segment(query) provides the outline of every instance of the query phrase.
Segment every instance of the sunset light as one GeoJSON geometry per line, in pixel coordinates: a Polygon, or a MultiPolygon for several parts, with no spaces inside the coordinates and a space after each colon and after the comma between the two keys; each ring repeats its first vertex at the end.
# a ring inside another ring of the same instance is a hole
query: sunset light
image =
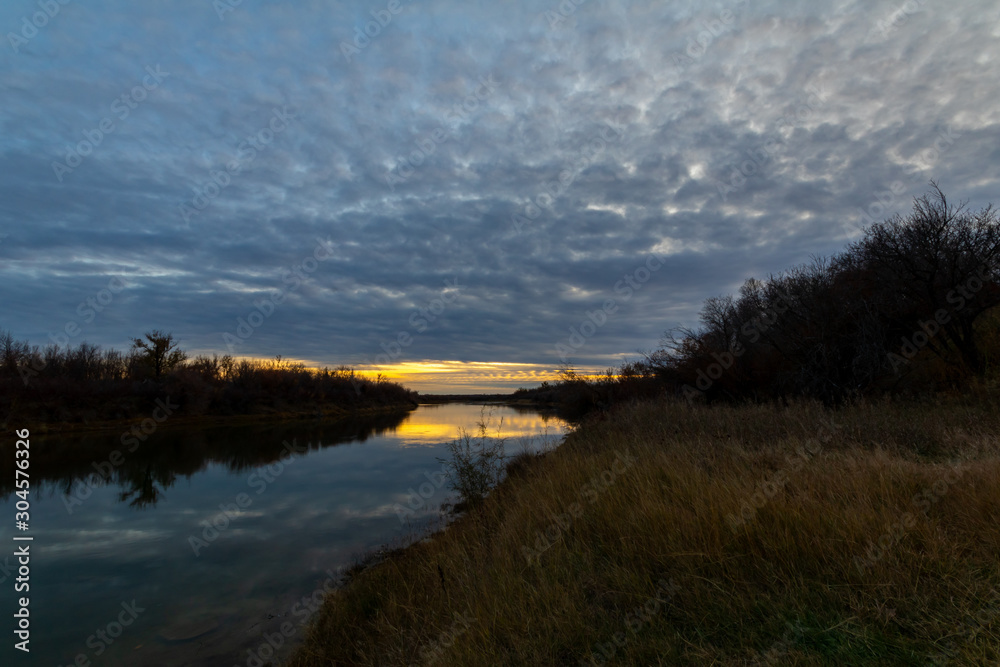
{"type": "Polygon", "coordinates": [[[908,0],[492,0],[0,0],[0,509],[2,666],[201,667],[708,665],[1000,665],[1000,82],[1000,2],[908,0]]]}

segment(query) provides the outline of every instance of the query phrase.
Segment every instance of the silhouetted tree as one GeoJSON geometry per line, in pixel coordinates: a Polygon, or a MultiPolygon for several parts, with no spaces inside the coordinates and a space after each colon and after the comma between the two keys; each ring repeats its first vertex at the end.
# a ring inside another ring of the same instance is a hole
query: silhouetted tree
{"type": "Polygon", "coordinates": [[[10,332],[0,329],[0,355],[2,355],[2,360],[3,370],[10,375],[16,375],[20,364],[29,359],[31,351],[28,343],[15,340],[10,332]]]}
{"type": "Polygon", "coordinates": [[[175,367],[187,360],[187,355],[177,347],[178,343],[171,334],[165,333],[159,330],[154,330],[145,334],[145,340],[138,338],[133,339],[132,349],[138,352],[144,361],[153,371],[154,377],[160,378],[164,372],[168,372],[175,367]]]}
{"type": "Polygon", "coordinates": [[[1000,295],[995,272],[1000,266],[1000,220],[991,205],[978,212],[967,211],[964,203],[951,206],[937,184],[932,182],[933,192],[916,199],[913,212],[905,218],[899,215],[869,227],[860,241],[850,245],[842,261],[844,271],[852,270],[864,276],[883,295],[879,301],[891,321],[891,345],[898,348],[901,336],[912,335],[921,322],[932,320],[939,311],[944,311],[939,335],[929,337],[927,347],[943,358],[951,345],[972,372],[981,373],[984,369],[974,324],[982,314],[1000,303],[1000,295]]]}

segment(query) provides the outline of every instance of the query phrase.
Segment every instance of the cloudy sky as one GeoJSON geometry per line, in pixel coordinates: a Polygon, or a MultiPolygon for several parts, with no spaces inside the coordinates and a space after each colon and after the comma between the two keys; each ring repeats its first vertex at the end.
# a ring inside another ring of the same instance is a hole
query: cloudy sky
{"type": "Polygon", "coordinates": [[[187,351],[301,359],[311,365],[383,366],[424,391],[476,391],[534,385],[567,359],[579,369],[605,368],[654,347],[666,328],[694,324],[703,298],[735,290],[742,281],[838,251],[867,221],[907,210],[933,177],[953,199],[999,203],[1000,139],[1000,5],[994,2],[809,2],[473,1],[204,0],[150,1],[5,0],[0,5],[0,327],[39,345],[52,341],[126,347],[129,337],[156,327],[176,333],[187,351]]]}

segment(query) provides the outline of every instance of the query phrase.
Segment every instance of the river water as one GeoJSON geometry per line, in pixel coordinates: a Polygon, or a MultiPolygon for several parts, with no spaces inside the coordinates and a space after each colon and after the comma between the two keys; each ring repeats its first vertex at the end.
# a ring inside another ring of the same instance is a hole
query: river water
{"type": "Polygon", "coordinates": [[[411,412],[331,423],[295,422],[233,427],[171,427],[168,420],[143,442],[121,441],[121,434],[30,437],[30,528],[26,534],[15,530],[13,432],[5,433],[0,491],[0,579],[4,665],[257,666],[285,658],[302,633],[323,595],[360,556],[386,545],[393,547],[413,541],[441,522],[441,505],[453,500],[440,472],[447,442],[457,439],[462,428],[474,433],[485,408],[491,434],[504,436],[507,453],[555,446],[568,428],[564,421],[547,414],[503,406],[423,405],[411,412]],[[30,656],[14,649],[15,598],[30,595],[30,656]],[[30,591],[14,593],[18,567],[14,547],[30,543],[30,591]],[[33,536],[32,542],[13,542],[15,534],[33,536]]]}

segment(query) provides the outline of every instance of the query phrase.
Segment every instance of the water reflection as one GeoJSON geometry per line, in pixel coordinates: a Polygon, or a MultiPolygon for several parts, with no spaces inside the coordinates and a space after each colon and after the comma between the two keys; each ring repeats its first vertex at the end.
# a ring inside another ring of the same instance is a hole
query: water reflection
{"type": "Polygon", "coordinates": [[[436,404],[424,405],[394,430],[404,442],[404,446],[418,446],[435,445],[459,436],[459,428],[455,425],[466,424],[460,428],[477,433],[479,421],[486,424],[488,434],[492,436],[500,435],[515,444],[523,438],[559,432],[564,422],[553,413],[510,406],[472,406],[465,404],[436,404]],[[474,420],[468,423],[471,416],[474,420]]]}
{"type": "MultiPolygon", "coordinates": [[[[274,462],[286,454],[292,442],[296,449],[317,449],[350,442],[366,442],[370,437],[396,429],[407,419],[408,413],[402,412],[328,422],[295,422],[217,427],[195,427],[161,428],[136,447],[122,445],[119,433],[32,436],[31,470],[33,489],[60,493],[73,501],[94,488],[112,485],[119,488],[118,499],[138,509],[154,505],[164,497],[164,492],[182,478],[188,479],[213,463],[221,464],[234,473],[274,462]]],[[[3,476],[0,486],[0,497],[7,498],[14,490],[13,456],[5,456],[0,466],[3,476]]]]}
{"type": "MultiPolygon", "coordinates": [[[[450,499],[447,488],[440,489],[403,524],[397,510],[440,464],[435,459],[446,455],[444,444],[481,420],[480,405],[421,406],[411,413],[329,424],[290,423],[219,428],[161,428],[132,453],[122,447],[118,434],[32,438],[31,458],[33,551],[31,585],[32,644],[32,664],[70,664],[82,654],[94,665],[247,665],[250,653],[285,621],[299,622],[294,605],[321,585],[331,571],[381,544],[404,542],[439,515],[439,507],[450,499]],[[98,654],[89,638],[134,600],[144,610],[119,640],[98,654]],[[239,497],[252,501],[221,520],[225,507],[233,507],[239,497]],[[109,463],[116,448],[124,458],[116,466],[109,463]],[[303,452],[287,455],[291,443],[303,452]],[[192,549],[192,538],[207,543],[192,549]]],[[[513,453],[545,433],[558,438],[565,423],[532,411],[494,408],[494,426],[501,419],[513,453]]],[[[12,517],[17,498],[11,495],[11,456],[4,446],[1,515],[12,517]]],[[[16,664],[9,641],[0,650],[0,664],[16,664]]],[[[2,596],[0,614],[11,619],[13,596],[2,596]]],[[[12,525],[0,521],[0,540],[11,545],[12,525]]],[[[0,553],[0,571],[11,564],[0,553]]]]}

